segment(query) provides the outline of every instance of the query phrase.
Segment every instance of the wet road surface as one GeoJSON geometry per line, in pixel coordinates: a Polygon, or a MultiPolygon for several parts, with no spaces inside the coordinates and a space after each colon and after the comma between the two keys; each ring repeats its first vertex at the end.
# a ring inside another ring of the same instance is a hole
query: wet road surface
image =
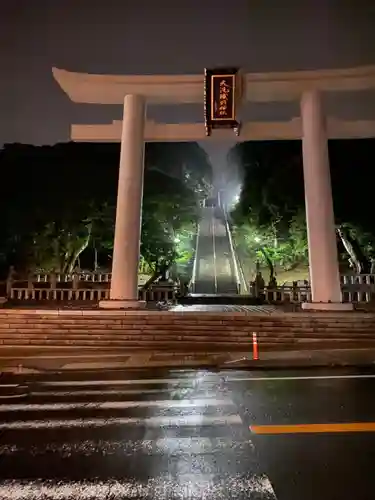
{"type": "Polygon", "coordinates": [[[375,477],[373,470],[375,455],[375,373],[338,370],[306,370],[298,372],[263,371],[249,372],[230,371],[221,373],[182,370],[176,371],[137,371],[87,372],[13,376],[3,375],[0,379],[0,499],[80,500],[123,499],[179,499],[326,500],[344,499],[366,500],[375,498],[375,477]]]}

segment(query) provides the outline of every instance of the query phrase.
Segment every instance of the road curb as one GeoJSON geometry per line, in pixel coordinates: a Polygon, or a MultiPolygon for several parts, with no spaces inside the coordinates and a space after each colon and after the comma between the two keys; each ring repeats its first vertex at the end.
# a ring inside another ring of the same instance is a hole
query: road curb
{"type": "MultiPolygon", "coordinates": [[[[29,367],[4,367],[0,369],[0,377],[3,375],[23,375],[28,374],[63,373],[86,372],[97,373],[103,371],[127,371],[127,372],[152,369],[157,370],[203,370],[218,371],[219,369],[218,364],[199,364],[183,365],[179,364],[173,365],[154,365],[151,364],[147,365],[138,365],[109,367],[103,366],[100,370],[99,368],[81,367],[64,368],[64,367],[37,368],[29,367]]],[[[0,388],[1,386],[1,380],[0,382],[0,388]]]]}
{"type": "Polygon", "coordinates": [[[293,362],[293,360],[285,360],[281,363],[275,363],[274,360],[268,364],[266,361],[262,362],[257,361],[251,362],[233,363],[225,363],[217,367],[221,370],[277,370],[301,370],[306,369],[333,368],[355,368],[357,367],[373,369],[375,366],[375,361],[332,361],[313,361],[304,363],[300,360],[293,362]]]}
{"type": "Polygon", "coordinates": [[[104,365],[100,368],[94,368],[89,366],[57,367],[48,367],[44,368],[40,367],[22,366],[12,366],[0,368],[0,377],[3,375],[34,375],[46,373],[72,373],[77,372],[96,373],[104,371],[116,372],[117,371],[128,372],[153,369],[162,371],[169,370],[205,370],[217,372],[222,371],[233,371],[237,370],[256,371],[312,370],[317,369],[338,369],[349,368],[374,369],[375,365],[375,361],[352,361],[334,361],[330,362],[316,361],[309,363],[293,362],[291,359],[289,362],[285,362],[277,364],[273,363],[258,362],[222,364],[213,363],[191,364],[173,364],[165,365],[157,364],[122,366],[106,366],[104,365]]]}

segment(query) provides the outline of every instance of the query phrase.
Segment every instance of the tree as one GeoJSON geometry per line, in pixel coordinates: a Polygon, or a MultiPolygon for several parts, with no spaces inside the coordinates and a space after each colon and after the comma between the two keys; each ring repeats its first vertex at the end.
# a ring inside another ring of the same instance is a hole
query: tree
{"type": "MultiPolygon", "coordinates": [[[[237,230],[237,237],[238,243],[250,257],[264,263],[268,267],[271,280],[275,273],[274,267],[276,263],[284,269],[290,269],[303,258],[299,253],[303,247],[300,242],[297,250],[296,234],[297,223],[300,219],[303,207],[303,187],[302,166],[300,154],[300,147],[297,143],[275,142],[248,142],[239,144],[229,153],[229,162],[240,162],[237,167],[243,170],[244,180],[239,202],[232,214],[237,230]]],[[[301,229],[305,231],[305,225],[301,229]]]]}
{"type": "Polygon", "coordinates": [[[338,141],[330,141],[329,147],[330,153],[333,194],[338,237],[340,243],[339,249],[342,260],[348,262],[351,269],[356,272],[369,273],[372,269],[375,256],[375,229],[372,212],[373,186],[372,180],[374,160],[374,150],[375,140],[364,140],[338,141]]]}
{"type": "Polygon", "coordinates": [[[141,254],[150,267],[153,273],[149,281],[145,286],[147,287],[160,276],[164,277],[166,273],[179,256],[178,249],[182,232],[187,231],[196,224],[198,217],[198,200],[196,194],[179,180],[168,176],[158,171],[150,170],[146,175],[143,208],[141,254]],[[164,186],[161,192],[160,186],[164,186]]]}

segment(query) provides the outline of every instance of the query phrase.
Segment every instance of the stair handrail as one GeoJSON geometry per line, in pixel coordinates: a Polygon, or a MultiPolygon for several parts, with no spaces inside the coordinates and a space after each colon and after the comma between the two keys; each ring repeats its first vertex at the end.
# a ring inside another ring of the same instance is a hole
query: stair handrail
{"type": "Polygon", "coordinates": [[[194,259],[193,265],[192,276],[189,285],[192,294],[193,293],[195,292],[196,281],[197,267],[198,248],[199,246],[200,228],[200,224],[198,221],[197,226],[196,241],[194,259]]]}
{"type": "MultiPolygon", "coordinates": [[[[236,279],[237,291],[239,295],[241,292],[241,282],[239,269],[237,257],[229,224],[227,211],[225,206],[223,206],[223,211],[225,220],[225,224],[228,235],[234,268],[235,275],[236,279]]],[[[244,291],[247,291],[247,285],[245,280],[244,279],[243,275],[242,275],[244,287],[244,291]]]]}

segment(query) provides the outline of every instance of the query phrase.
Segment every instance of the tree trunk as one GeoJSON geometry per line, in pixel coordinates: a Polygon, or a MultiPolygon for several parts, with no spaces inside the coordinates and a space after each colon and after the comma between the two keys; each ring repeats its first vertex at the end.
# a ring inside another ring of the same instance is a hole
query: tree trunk
{"type": "Polygon", "coordinates": [[[153,283],[159,278],[160,274],[159,270],[157,269],[156,269],[151,276],[142,287],[142,290],[148,290],[153,283]]]}
{"type": "Polygon", "coordinates": [[[98,263],[98,252],[96,247],[94,245],[94,272],[97,272],[98,266],[99,268],[98,263]]]}
{"type": "Polygon", "coordinates": [[[273,240],[273,244],[274,248],[277,248],[278,246],[278,233],[276,223],[272,223],[273,240]]]}
{"type": "Polygon", "coordinates": [[[267,265],[269,269],[270,274],[270,278],[269,280],[270,282],[273,281],[274,277],[274,267],[272,262],[267,253],[263,247],[260,247],[260,250],[264,257],[266,261],[267,265]]]}
{"type": "Polygon", "coordinates": [[[72,273],[74,269],[76,262],[78,258],[81,254],[88,246],[90,241],[91,233],[91,226],[90,224],[87,228],[87,234],[85,238],[81,241],[81,243],[78,248],[77,248],[72,252],[67,261],[65,264],[65,268],[64,272],[68,274],[72,273]]]}
{"type": "Polygon", "coordinates": [[[337,228],[337,232],[344,247],[347,252],[357,274],[361,274],[363,272],[364,264],[359,257],[352,240],[349,234],[343,227],[337,228]]]}
{"type": "Polygon", "coordinates": [[[149,289],[152,284],[159,278],[165,276],[167,272],[171,265],[170,263],[165,263],[165,262],[161,264],[157,266],[157,267],[152,275],[143,286],[142,289],[145,290],[149,289]]]}

